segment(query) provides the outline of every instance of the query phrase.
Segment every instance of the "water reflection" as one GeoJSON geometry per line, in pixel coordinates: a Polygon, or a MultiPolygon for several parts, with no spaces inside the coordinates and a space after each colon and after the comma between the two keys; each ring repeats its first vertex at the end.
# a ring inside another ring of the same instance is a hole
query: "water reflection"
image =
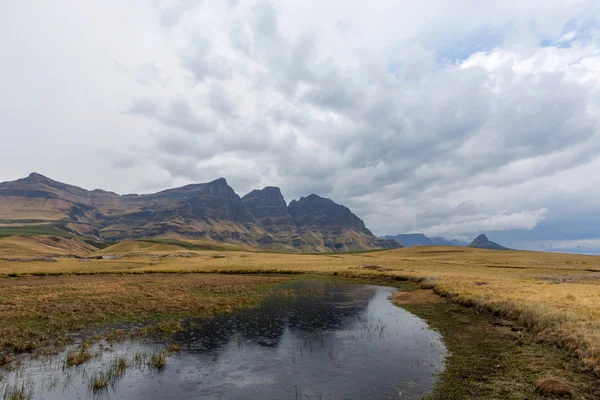
{"type": "Polygon", "coordinates": [[[352,316],[356,316],[366,309],[375,292],[375,288],[362,285],[352,285],[341,283],[307,282],[300,281],[289,284],[272,294],[259,309],[246,309],[231,315],[218,315],[212,318],[190,322],[199,328],[175,336],[176,341],[191,351],[205,352],[214,350],[228,343],[235,334],[244,341],[267,347],[274,347],[278,346],[285,332],[286,328],[294,332],[323,332],[341,329],[353,322],[352,316]]]}
{"type": "MultiPolygon", "coordinates": [[[[142,399],[146,400],[170,398],[187,399],[381,399],[418,397],[430,389],[435,379],[434,374],[442,368],[446,352],[438,334],[430,330],[424,322],[406,311],[392,305],[388,300],[393,288],[332,282],[300,281],[287,285],[273,293],[263,306],[193,322],[195,329],[176,335],[171,339],[182,346],[181,352],[170,356],[167,366],[161,373],[149,368],[145,362],[133,367],[103,395],[108,398],[142,399]]],[[[69,371],[71,379],[57,378],[56,365],[33,363],[23,370],[21,378],[28,376],[35,381],[36,398],[53,399],[80,399],[93,397],[88,388],[90,373],[103,368],[119,356],[133,360],[135,354],[151,354],[165,347],[164,343],[127,342],[109,349],[83,367],[69,371]],[[49,380],[56,382],[52,386],[39,384],[49,380]]]]}

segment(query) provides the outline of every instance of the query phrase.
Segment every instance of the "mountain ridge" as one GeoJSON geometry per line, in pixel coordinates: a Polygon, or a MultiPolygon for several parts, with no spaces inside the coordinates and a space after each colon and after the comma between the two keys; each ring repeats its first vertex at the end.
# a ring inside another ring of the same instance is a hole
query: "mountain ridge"
{"type": "Polygon", "coordinates": [[[426,246],[443,246],[466,247],[485,249],[506,250],[510,250],[510,249],[499,244],[489,240],[485,234],[478,235],[472,242],[468,243],[464,241],[456,239],[448,239],[441,237],[428,237],[421,233],[412,233],[408,234],[390,235],[383,236],[384,239],[397,241],[400,244],[405,247],[426,246]]]}
{"type": "Polygon", "coordinates": [[[28,177],[0,183],[0,220],[16,222],[32,220],[63,224],[65,229],[76,234],[101,241],[114,241],[161,236],[178,236],[246,244],[262,248],[287,251],[315,251],[319,252],[363,250],[400,247],[397,243],[375,237],[366,227],[363,221],[346,207],[326,198],[313,194],[287,204],[279,188],[268,186],[240,197],[223,177],[206,183],[196,183],[148,194],[119,194],[100,189],[88,190],[53,180],[38,173],[31,173],[28,177]]]}
{"type": "Polygon", "coordinates": [[[421,233],[414,233],[410,234],[389,235],[383,236],[384,239],[388,239],[396,241],[405,247],[424,246],[449,246],[464,247],[468,246],[468,243],[457,239],[451,239],[451,240],[441,237],[428,237],[421,233]]]}

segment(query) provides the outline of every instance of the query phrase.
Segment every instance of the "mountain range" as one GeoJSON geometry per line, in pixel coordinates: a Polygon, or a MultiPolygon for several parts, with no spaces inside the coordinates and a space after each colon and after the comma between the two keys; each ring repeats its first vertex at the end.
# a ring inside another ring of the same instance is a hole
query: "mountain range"
{"type": "Polygon", "coordinates": [[[456,239],[451,240],[441,237],[432,237],[430,238],[423,234],[419,233],[413,234],[403,234],[392,236],[383,236],[384,239],[396,241],[405,247],[424,246],[468,246],[470,243],[456,239]]]}
{"type": "Polygon", "coordinates": [[[235,193],[223,177],[207,183],[194,184],[145,195],[132,194],[122,195],[98,189],[89,190],[55,181],[37,173],[32,173],[26,178],[0,183],[0,227],[17,232],[24,229],[37,229],[47,232],[54,229],[102,242],[113,242],[121,240],[162,236],[192,238],[244,244],[260,248],[287,251],[329,252],[401,247],[396,241],[377,238],[349,208],[314,194],[287,203],[278,187],[269,187],[253,191],[242,197],[235,193]]]}
{"type": "Polygon", "coordinates": [[[403,234],[392,236],[383,236],[384,239],[396,241],[405,247],[424,246],[454,246],[478,248],[485,249],[507,250],[509,249],[505,247],[489,240],[485,234],[481,234],[470,243],[461,240],[455,239],[450,240],[442,237],[432,237],[430,238],[423,234],[419,233],[413,234],[403,234]]]}

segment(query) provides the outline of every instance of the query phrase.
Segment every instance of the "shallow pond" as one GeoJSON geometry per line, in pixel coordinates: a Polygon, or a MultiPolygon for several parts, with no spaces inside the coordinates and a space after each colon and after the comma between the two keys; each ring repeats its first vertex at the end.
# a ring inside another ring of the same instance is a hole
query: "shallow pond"
{"type": "Polygon", "coordinates": [[[35,399],[83,399],[94,398],[127,399],[337,399],[371,399],[418,398],[432,388],[436,373],[443,369],[446,351],[438,333],[429,329],[426,323],[410,313],[392,304],[388,298],[395,288],[338,282],[294,281],[274,290],[261,307],[194,321],[193,328],[164,340],[127,341],[116,344],[96,344],[91,350],[95,357],[78,367],[65,367],[66,353],[52,359],[27,361],[15,371],[8,374],[0,384],[5,393],[16,385],[32,392],[35,399]],[[95,392],[89,387],[94,377],[108,378],[108,388],[95,392]],[[153,354],[164,354],[168,364],[160,370],[149,365],[153,354]],[[180,351],[168,353],[164,349],[174,342],[181,347],[180,351]],[[123,368],[117,368],[120,359],[123,368]]]}

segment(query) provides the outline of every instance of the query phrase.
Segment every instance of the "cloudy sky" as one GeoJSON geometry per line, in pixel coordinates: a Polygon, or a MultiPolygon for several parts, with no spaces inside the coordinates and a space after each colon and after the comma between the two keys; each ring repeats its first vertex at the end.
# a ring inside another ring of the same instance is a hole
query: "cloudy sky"
{"type": "Polygon", "coordinates": [[[0,1],[0,181],[17,179],[33,171],[89,189],[101,188],[122,193],[145,193],[194,182],[205,182],[223,176],[240,195],[269,184],[281,187],[287,201],[315,192],[351,207],[377,235],[413,232],[469,239],[481,232],[512,247],[538,249],[576,249],[590,252],[600,248],[600,1],[594,0],[507,0],[500,2],[473,0],[380,0],[368,2],[356,0],[249,1],[239,0],[159,0],[45,1],[0,1]]]}

